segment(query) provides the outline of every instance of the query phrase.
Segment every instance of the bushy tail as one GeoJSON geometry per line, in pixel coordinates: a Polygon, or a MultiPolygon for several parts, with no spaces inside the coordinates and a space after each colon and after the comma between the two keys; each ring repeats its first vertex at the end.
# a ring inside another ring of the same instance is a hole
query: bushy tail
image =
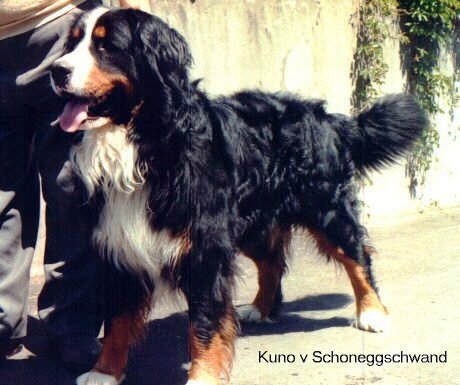
{"type": "Polygon", "coordinates": [[[380,168],[393,162],[409,150],[428,125],[428,120],[425,113],[413,97],[405,94],[396,94],[386,96],[380,99],[370,108],[354,118],[357,124],[352,131],[347,133],[351,149],[352,157],[358,171],[364,173],[368,170],[380,168]]]}

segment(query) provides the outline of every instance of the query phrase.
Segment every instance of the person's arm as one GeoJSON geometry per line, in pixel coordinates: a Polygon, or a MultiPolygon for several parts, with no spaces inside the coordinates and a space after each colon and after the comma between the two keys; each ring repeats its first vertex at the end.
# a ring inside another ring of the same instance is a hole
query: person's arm
{"type": "Polygon", "coordinates": [[[150,0],[120,0],[120,6],[123,8],[136,8],[147,12],[151,12],[151,7],[150,0]]]}

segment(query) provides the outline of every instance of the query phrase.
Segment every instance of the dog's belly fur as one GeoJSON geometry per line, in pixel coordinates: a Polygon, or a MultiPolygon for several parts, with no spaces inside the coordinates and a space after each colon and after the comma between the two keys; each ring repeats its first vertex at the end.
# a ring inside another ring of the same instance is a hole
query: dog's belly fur
{"type": "Polygon", "coordinates": [[[170,232],[165,229],[157,231],[150,226],[150,219],[153,214],[148,207],[149,195],[149,187],[143,177],[142,169],[137,163],[135,145],[127,140],[124,127],[108,126],[102,129],[86,131],[80,144],[73,149],[71,156],[74,167],[82,179],[89,193],[93,194],[96,190],[103,190],[104,201],[99,218],[99,222],[94,232],[94,240],[103,256],[111,259],[112,263],[120,270],[126,270],[141,277],[148,274],[155,286],[155,297],[163,296],[165,290],[170,288],[166,281],[161,278],[161,272],[164,267],[175,263],[176,259],[180,257],[183,249],[183,240],[172,236],[170,232]]]}

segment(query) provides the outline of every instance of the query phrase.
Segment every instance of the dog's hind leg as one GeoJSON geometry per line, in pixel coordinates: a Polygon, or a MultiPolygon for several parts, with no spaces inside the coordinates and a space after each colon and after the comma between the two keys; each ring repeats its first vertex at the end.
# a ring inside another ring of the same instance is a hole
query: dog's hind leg
{"type": "Polygon", "coordinates": [[[256,264],[258,272],[258,292],[252,304],[242,306],[237,309],[239,319],[243,322],[273,322],[277,320],[281,309],[282,299],[282,286],[281,281],[286,268],[286,258],[291,239],[291,229],[283,230],[277,227],[272,230],[267,238],[263,240],[262,245],[252,245],[244,250],[245,255],[251,259],[256,264]]]}
{"type": "Polygon", "coordinates": [[[372,273],[371,258],[371,253],[373,249],[364,243],[364,229],[357,221],[354,216],[348,216],[352,210],[336,211],[332,210],[322,218],[327,218],[327,223],[320,231],[318,227],[309,227],[310,232],[316,243],[320,252],[335,259],[342,264],[348,275],[355,294],[357,319],[354,325],[358,328],[366,331],[379,332],[385,331],[389,325],[389,319],[387,310],[380,300],[372,273]]]}

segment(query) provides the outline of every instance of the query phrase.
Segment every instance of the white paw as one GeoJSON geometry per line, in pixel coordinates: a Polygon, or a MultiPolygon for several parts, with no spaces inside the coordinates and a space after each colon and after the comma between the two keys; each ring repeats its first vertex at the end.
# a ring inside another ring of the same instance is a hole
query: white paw
{"type": "Polygon", "coordinates": [[[206,385],[205,383],[198,380],[187,380],[189,381],[185,384],[188,385],[206,385]]]}
{"type": "Polygon", "coordinates": [[[390,326],[390,320],[388,314],[381,310],[370,309],[362,312],[358,317],[354,324],[356,328],[366,331],[375,332],[383,332],[388,330],[390,326]]]}
{"type": "Polygon", "coordinates": [[[273,323],[275,322],[268,317],[263,318],[261,313],[254,305],[250,304],[251,305],[245,305],[241,306],[236,309],[237,313],[238,319],[243,322],[254,323],[273,323]]]}
{"type": "Polygon", "coordinates": [[[76,385],[118,385],[122,383],[124,379],[124,376],[118,380],[113,376],[94,371],[89,372],[85,373],[78,377],[76,381],[76,385]]]}

